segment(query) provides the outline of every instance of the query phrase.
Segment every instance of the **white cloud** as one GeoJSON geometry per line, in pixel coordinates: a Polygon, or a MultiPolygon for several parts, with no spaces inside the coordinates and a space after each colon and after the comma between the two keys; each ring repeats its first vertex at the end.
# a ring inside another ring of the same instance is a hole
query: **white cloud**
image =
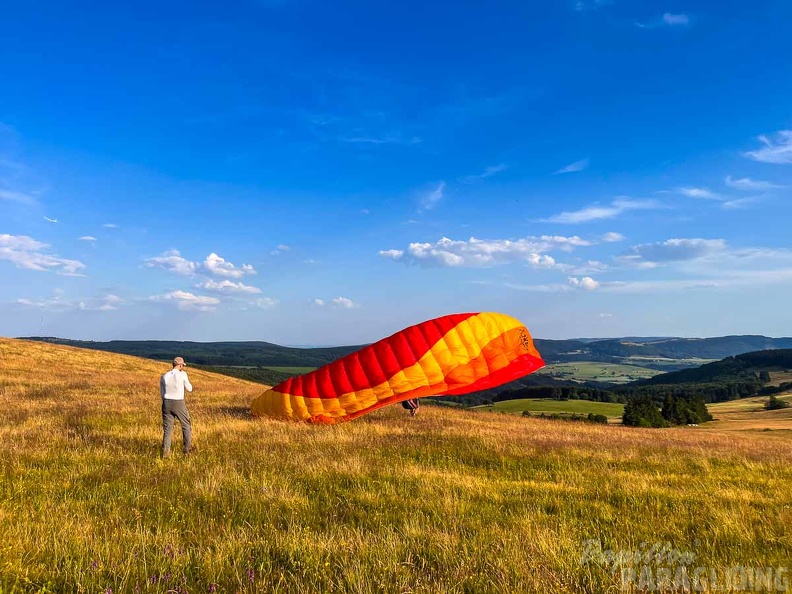
{"type": "Polygon", "coordinates": [[[253,301],[253,304],[260,308],[267,309],[273,307],[279,303],[277,299],[267,297],[263,297],[257,299],[253,301]]]}
{"type": "Polygon", "coordinates": [[[614,218],[627,211],[634,210],[655,209],[660,207],[654,200],[635,200],[622,198],[612,201],[610,205],[604,206],[592,206],[576,211],[567,211],[545,219],[540,219],[540,222],[561,223],[575,224],[598,220],[614,218]]]}
{"type": "Polygon", "coordinates": [[[30,205],[38,203],[37,202],[36,198],[29,194],[24,193],[15,191],[0,189],[0,200],[5,200],[17,202],[30,205]]]}
{"type": "Polygon", "coordinates": [[[613,314],[609,313],[599,313],[598,316],[600,318],[612,318],[613,316],[613,314]]]}
{"type": "Polygon", "coordinates": [[[602,236],[601,240],[606,243],[620,242],[626,239],[622,234],[615,232],[608,232],[602,236]]]}
{"type": "Polygon", "coordinates": [[[85,311],[113,311],[118,309],[122,305],[126,303],[122,298],[112,294],[108,294],[104,296],[85,300],[71,301],[65,298],[63,291],[56,290],[53,296],[49,298],[40,300],[33,300],[25,298],[17,299],[17,302],[23,305],[54,311],[64,311],[77,309],[85,311]]]}
{"type": "Polygon", "coordinates": [[[48,222],[53,223],[57,223],[59,222],[58,219],[55,219],[44,216],[43,218],[48,222]]]}
{"type": "Polygon", "coordinates": [[[332,298],[332,303],[340,307],[347,309],[352,309],[360,306],[348,298],[342,297],[338,297],[333,299],[332,298]]]}
{"type": "Polygon", "coordinates": [[[707,188],[691,187],[683,187],[677,189],[678,192],[690,198],[702,199],[721,200],[721,196],[712,191],[707,188]]]}
{"type": "Polygon", "coordinates": [[[207,280],[207,281],[197,284],[196,288],[222,293],[231,294],[256,294],[261,293],[261,289],[252,286],[246,285],[241,282],[234,283],[234,282],[227,280],[216,281],[212,280],[207,280]]]}
{"type": "Polygon", "coordinates": [[[730,176],[725,177],[725,184],[729,187],[736,189],[748,191],[762,191],[775,189],[785,187],[766,181],[756,180],[746,177],[747,178],[734,179],[730,176]]]}
{"type": "Polygon", "coordinates": [[[597,289],[600,285],[600,283],[592,278],[587,276],[582,278],[572,277],[568,277],[568,281],[570,286],[581,289],[586,290],[592,290],[597,289]]]}
{"type": "Polygon", "coordinates": [[[716,239],[711,240],[698,238],[687,239],[681,238],[673,238],[666,241],[632,246],[628,252],[616,259],[626,266],[642,268],[653,268],[660,264],[670,262],[694,260],[724,253],[727,248],[726,240],[716,239]]]}
{"type": "Polygon", "coordinates": [[[435,189],[427,194],[422,198],[420,206],[421,210],[431,210],[443,199],[446,182],[442,180],[435,189]]]}
{"type": "Polygon", "coordinates": [[[178,250],[168,250],[161,256],[150,258],[144,261],[146,266],[185,276],[189,276],[199,273],[214,276],[233,278],[239,278],[247,274],[257,274],[252,266],[245,264],[240,268],[229,262],[215,253],[210,253],[203,263],[194,262],[182,257],[178,250]]]}
{"type": "Polygon", "coordinates": [[[754,151],[749,151],[744,153],[745,156],[756,161],[775,164],[792,164],[792,130],[782,130],[777,132],[774,140],[764,135],[759,136],[758,139],[765,144],[765,147],[754,151]]]}
{"type": "Polygon", "coordinates": [[[722,208],[732,210],[742,209],[749,208],[761,202],[762,201],[761,197],[755,196],[744,198],[729,200],[722,204],[722,208]]]}
{"type": "Polygon", "coordinates": [[[562,168],[555,171],[554,175],[574,172],[578,172],[586,169],[589,165],[589,160],[590,159],[586,158],[570,164],[562,168]]]}
{"type": "Polygon", "coordinates": [[[149,301],[162,302],[175,304],[178,309],[184,311],[213,311],[220,300],[213,297],[195,295],[189,292],[178,290],[164,294],[149,297],[149,301]]]}
{"type": "Polygon", "coordinates": [[[470,184],[476,183],[508,169],[508,166],[504,164],[498,164],[500,165],[486,167],[484,171],[480,174],[464,176],[458,179],[463,183],[470,184]]]}
{"type": "Polygon", "coordinates": [[[290,250],[289,246],[284,244],[280,244],[270,253],[273,255],[279,255],[279,254],[290,250]]]}
{"type": "Polygon", "coordinates": [[[103,228],[113,229],[117,229],[118,227],[118,225],[113,223],[107,223],[102,225],[103,228]]]}
{"type": "Polygon", "coordinates": [[[466,267],[489,266],[507,263],[525,263],[537,268],[558,268],[555,259],[544,253],[553,250],[568,251],[575,247],[592,245],[579,237],[547,236],[525,238],[517,240],[482,240],[472,237],[468,241],[454,240],[444,237],[435,243],[410,243],[406,251],[393,249],[380,251],[379,255],[398,261],[448,267],[466,267]]]}
{"type": "Polygon", "coordinates": [[[91,242],[97,241],[97,238],[92,236],[82,236],[78,238],[78,241],[82,241],[91,242]]]}
{"type": "Polygon", "coordinates": [[[318,298],[313,300],[313,303],[318,306],[324,306],[325,304],[324,300],[318,298]]]}
{"type": "Polygon", "coordinates": [[[385,145],[414,145],[422,142],[422,138],[415,136],[411,136],[407,137],[400,134],[394,134],[383,136],[364,136],[342,137],[339,139],[343,142],[352,144],[385,145]]]}
{"type": "Polygon", "coordinates": [[[17,268],[41,271],[52,271],[65,276],[83,276],[79,271],[86,267],[81,261],[62,258],[42,252],[50,245],[38,241],[26,236],[15,236],[7,234],[0,234],[0,260],[6,260],[12,262],[17,268]]]}
{"type": "Polygon", "coordinates": [[[239,278],[247,274],[257,274],[252,266],[244,263],[240,269],[233,264],[227,261],[215,253],[211,253],[205,260],[202,265],[202,271],[212,275],[233,278],[239,278]]]}
{"type": "Polygon", "coordinates": [[[168,250],[161,256],[150,258],[144,261],[147,267],[160,269],[177,274],[187,276],[194,274],[198,268],[198,264],[183,258],[178,250],[168,250]]]}
{"type": "Polygon", "coordinates": [[[689,24],[690,20],[688,16],[684,14],[677,14],[665,13],[662,18],[663,23],[670,26],[685,26],[689,24]]]}

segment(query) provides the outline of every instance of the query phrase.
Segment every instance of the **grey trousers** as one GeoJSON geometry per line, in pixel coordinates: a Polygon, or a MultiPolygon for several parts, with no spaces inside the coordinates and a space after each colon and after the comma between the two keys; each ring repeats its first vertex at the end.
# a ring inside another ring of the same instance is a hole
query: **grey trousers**
{"type": "Polygon", "coordinates": [[[172,436],[174,425],[174,420],[178,419],[182,428],[183,442],[183,450],[185,453],[189,450],[192,439],[190,416],[186,406],[185,400],[172,400],[162,398],[163,435],[162,450],[161,452],[164,457],[170,454],[172,436]]]}

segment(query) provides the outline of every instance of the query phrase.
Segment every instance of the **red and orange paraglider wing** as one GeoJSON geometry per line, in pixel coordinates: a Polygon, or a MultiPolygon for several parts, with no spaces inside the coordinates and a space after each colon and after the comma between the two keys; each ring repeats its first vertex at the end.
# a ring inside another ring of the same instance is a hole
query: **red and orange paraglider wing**
{"type": "Polygon", "coordinates": [[[526,327],[516,319],[500,313],[464,313],[440,317],[405,329],[305,375],[291,378],[258,396],[251,405],[253,415],[332,424],[353,419],[381,407],[406,400],[428,396],[457,395],[498,386],[540,369],[544,364],[526,327]]]}

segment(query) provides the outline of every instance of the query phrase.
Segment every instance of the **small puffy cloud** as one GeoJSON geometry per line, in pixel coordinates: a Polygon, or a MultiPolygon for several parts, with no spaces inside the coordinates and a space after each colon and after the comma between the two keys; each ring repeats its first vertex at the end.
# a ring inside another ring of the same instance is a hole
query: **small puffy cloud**
{"type": "Polygon", "coordinates": [[[147,267],[160,269],[169,272],[181,275],[188,276],[194,274],[198,268],[198,264],[183,258],[178,250],[168,250],[163,255],[145,260],[145,264],[147,267]]]}
{"type": "Polygon", "coordinates": [[[256,294],[261,293],[261,289],[252,286],[246,285],[241,282],[233,282],[229,280],[213,281],[215,280],[207,280],[207,281],[197,284],[196,288],[202,289],[210,291],[228,294],[256,294]]]}
{"type": "Polygon", "coordinates": [[[78,238],[78,241],[93,242],[97,241],[97,238],[92,236],[82,236],[78,238]]]}
{"type": "Polygon", "coordinates": [[[17,268],[41,271],[48,271],[67,276],[83,276],[79,271],[86,267],[82,262],[58,257],[44,252],[50,245],[26,236],[17,236],[6,234],[0,234],[0,260],[11,261],[17,268]]]}
{"type": "Polygon", "coordinates": [[[196,295],[182,290],[177,290],[165,294],[148,297],[152,301],[174,304],[179,310],[186,311],[213,311],[220,302],[220,300],[213,297],[196,295]]]}
{"type": "Polygon", "coordinates": [[[725,177],[725,183],[728,187],[740,190],[749,191],[765,191],[785,187],[766,181],[756,180],[746,177],[747,178],[734,179],[730,176],[725,177]]]}
{"type": "Polygon", "coordinates": [[[482,240],[472,237],[467,241],[451,239],[444,237],[435,243],[410,243],[406,251],[392,249],[379,252],[381,256],[402,262],[447,267],[467,267],[490,266],[507,263],[526,263],[536,268],[557,268],[556,260],[543,252],[554,250],[568,251],[574,247],[590,245],[590,243],[576,236],[571,237],[555,236],[542,236],[513,240],[482,240]]]}
{"type": "Polygon", "coordinates": [[[676,190],[680,193],[691,198],[702,199],[719,200],[723,198],[707,188],[689,187],[683,187],[676,190]]]}
{"type": "Polygon", "coordinates": [[[763,134],[757,138],[766,146],[758,150],[745,152],[744,156],[756,161],[775,164],[792,164],[792,130],[781,130],[776,133],[774,139],[763,134]]]}
{"type": "Polygon", "coordinates": [[[666,241],[633,246],[626,254],[618,257],[619,261],[625,265],[643,268],[652,268],[667,262],[695,260],[725,252],[727,245],[724,239],[709,239],[693,238],[689,239],[675,238],[666,241]]]}
{"type": "Polygon", "coordinates": [[[626,238],[622,234],[615,232],[608,232],[602,236],[601,240],[606,243],[610,243],[621,242],[626,238]]]}
{"type": "Polygon", "coordinates": [[[352,309],[360,306],[348,298],[342,297],[338,297],[333,299],[332,298],[332,303],[337,306],[343,308],[348,309],[352,309]]]}
{"type": "Polygon", "coordinates": [[[679,14],[665,13],[662,18],[663,24],[671,26],[685,26],[689,24],[690,20],[688,16],[684,14],[679,14]]]}
{"type": "Polygon", "coordinates": [[[253,304],[258,307],[263,309],[267,309],[271,308],[275,306],[279,303],[277,299],[267,297],[263,297],[257,299],[253,301],[253,304]]]}
{"type": "Polygon", "coordinates": [[[240,278],[245,275],[257,273],[252,266],[247,264],[243,264],[240,269],[215,253],[211,253],[205,260],[202,265],[202,271],[212,275],[233,278],[240,278]]]}
{"type": "Polygon", "coordinates": [[[202,263],[190,261],[182,256],[178,250],[170,250],[157,257],[150,258],[144,261],[146,266],[185,276],[190,276],[198,273],[206,275],[230,278],[240,278],[245,275],[257,273],[252,266],[245,264],[239,268],[213,252],[202,263]]]}
{"type": "Polygon", "coordinates": [[[289,246],[284,244],[280,244],[270,253],[273,255],[279,255],[279,254],[290,250],[289,246]]]}
{"type": "Polygon", "coordinates": [[[554,175],[583,171],[589,166],[589,160],[590,159],[586,158],[570,164],[562,168],[555,171],[554,175]]]}
{"type": "Polygon", "coordinates": [[[573,277],[568,277],[568,281],[569,285],[575,288],[579,288],[585,290],[594,290],[600,286],[599,282],[590,277],[586,276],[581,278],[573,277]]]}
{"type": "Polygon", "coordinates": [[[504,164],[498,164],[500,165],[486,167],[482,173],[473,175],[464,176],[458,179],[463,183],[470,184],[477,183],[508,169],[508,166],[504,164]]]}
{"type": "Polygon", "coordinates": [[[421,210],[432,210],[443,198],[446,185],[446,181],[441,181],[435,189],[422,197],[420,207],[421,210]]]}
{"type": "Polygon", "coordinates": [[[314,304],[321,307],[325,305],[325,303],[323,299],[315,298],[313,301],[314,304]]]}
{"type": "Polygon", "coordinates": [[[612,201],[609,205],[600,206],[596,205],[590,206],[577,211],[566,211],[548,218],[539,220],[542,222],[576,224],[599,220],[614,218],[628,211],[635,210],[655,209],[660,207],[657,202],[650,200],[636,200],[624,198],[620,198],[612,201]]]}
{"type": "Polygon", "coordinates": [[[602,312],[604,313],[599,313],[598,316],[600,318],[612,318],[613,316],[614,315],[610,313],[606,313],[602,312]]]}

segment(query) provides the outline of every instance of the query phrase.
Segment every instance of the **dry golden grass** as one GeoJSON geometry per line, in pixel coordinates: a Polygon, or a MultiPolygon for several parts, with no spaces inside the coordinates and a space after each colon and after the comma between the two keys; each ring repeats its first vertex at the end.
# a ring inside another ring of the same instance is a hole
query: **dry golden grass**
{"type": "Polygon", "coordinates": [[[586,541],[595,540],[611,550],[637,550],[645,543],[669,543],[678,550],[692,550],[701,566],[789,566],[792,547],[792,441],[772,432],[736,432],[687,428],[651,430],[569,423],[424,406],[414,419],[399,407],[386,408],[344,425],[328,427],[250,419],[247,406],[263,386],[188,368],[195,392],[188,397],[198,454],[158,460],[160,427],[158,378],[170,365],[130,357],[26,341],[0,340],[0,592],[115,592],[621,592],[619,576],[601,563],[580,563],[586,541]]]}

